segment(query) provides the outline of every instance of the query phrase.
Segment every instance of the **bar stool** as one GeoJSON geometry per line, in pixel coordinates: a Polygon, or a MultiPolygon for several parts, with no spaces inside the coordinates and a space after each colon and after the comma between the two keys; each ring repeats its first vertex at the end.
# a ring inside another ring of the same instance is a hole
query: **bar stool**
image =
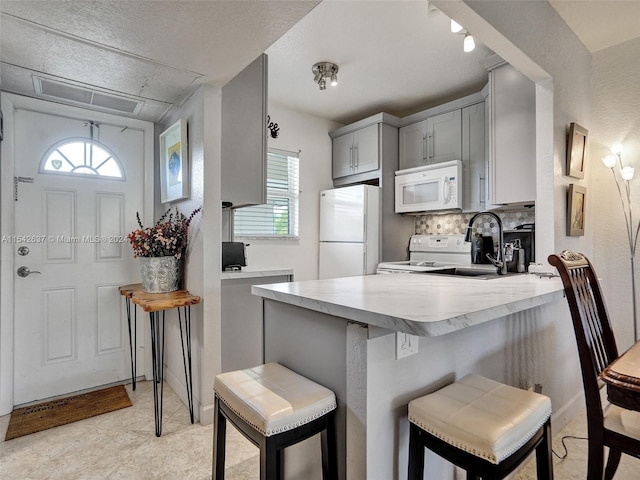
{"type": "Polygon", "coordinates": [[[337,460],[334,415],[337,406],[334,392],[300,375],[277,363],[268,363],[253,368],[222,373],[216,376],[214,385],[215,403],[213,459],[213,480],[224,480],[226,419],[230,421],[245,437],[260,449],[260,480],[284,479],[284,448],[302,441],[321,432],[323,480],[337,480],[337,460]]]}
{"type": "Polygon", "coordinates": [[[551,404],[550,399],[543,395],[509,386],[480,376],[472,374],[431,394],[415,399],[409,403],[410,436],[408,478],[414,480],[423,478],[425,447],[454,464],[466,470],[468,479],[502,479],[518,467],[535,449],[538,479],[553,480],[553,471],[551,449],[551,430],[550,426],[551,404]]]}

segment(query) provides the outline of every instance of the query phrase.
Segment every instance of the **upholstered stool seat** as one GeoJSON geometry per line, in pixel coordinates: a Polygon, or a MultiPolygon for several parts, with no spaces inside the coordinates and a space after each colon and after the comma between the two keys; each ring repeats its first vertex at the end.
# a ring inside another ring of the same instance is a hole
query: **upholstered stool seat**
{"type": "Polygon", "coordinates": [[[333,391],[306,378],[277,363],[269,363],[253,368],[223,373],[216,376],[214,386],[215,400],[213,478],[219,480],[224,479],[224,464],[226,420],[231,421],[241,433],[260,448],[260,461],[261,479],[281,479],[283,467],[283,449],[318,433],[322,434],[323,479],[337,479],[337,465],[334,418],[336,399],[333,391]]]}
{"type": "Polygon", "coordinates": [[[424,467],[424,447],[428,448],[449,461],[466,470],[469,478],[503,478],[512,471],[535,449],[537,458],[538,478],[553,479],[552,469],[550,424],[551,406],[550,399],[543,395],[509,386],[477,375],[468,375],[462,379],[433,393],[409,402],[410,440],[409,465],[409,479],[422,478],[424,467]]]}

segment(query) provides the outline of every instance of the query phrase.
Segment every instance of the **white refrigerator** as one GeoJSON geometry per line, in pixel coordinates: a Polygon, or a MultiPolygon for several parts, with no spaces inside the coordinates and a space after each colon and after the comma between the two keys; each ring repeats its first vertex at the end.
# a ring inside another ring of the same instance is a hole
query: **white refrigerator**
{"type": "Polygon", "coordinates": [[[380,216],[381,188],[369,185],[354,185],[320,192],[320,232],[319,255],[319,279],[371,274],[375,272],[380,259],[379,253],[380,237],[380,216]]]}

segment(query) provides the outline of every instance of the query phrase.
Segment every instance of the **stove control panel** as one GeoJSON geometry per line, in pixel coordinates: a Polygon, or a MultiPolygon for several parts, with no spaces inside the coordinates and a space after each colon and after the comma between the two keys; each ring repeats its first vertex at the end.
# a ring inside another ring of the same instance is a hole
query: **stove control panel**
{"type": "Polygon", "coordinates": [[[464,241],[464,235],[452,234],[454,235],[412,235],[410,242],[410,252],[430,252],[453,253],[463,253],[470,252],[471,244],[464,241]]]}

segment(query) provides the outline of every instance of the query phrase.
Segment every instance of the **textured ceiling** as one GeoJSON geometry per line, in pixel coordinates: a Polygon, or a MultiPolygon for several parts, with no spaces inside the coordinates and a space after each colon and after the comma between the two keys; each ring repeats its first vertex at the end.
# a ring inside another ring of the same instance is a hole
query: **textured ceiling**
{"type": "MultiPolygon", "coordinates": [[[[145,102],[137,117],[158,123],[205,81],[222,86],[263,51],[269,54],[269,102],[344,123],[381,111],[403,116],[480,89],[488,78],[482,62],[491,52],[479,43],[475,51],[465,55],[462,50],[463,37],[449,33],[449,19],[424,0],[387,1],[305,0],[180,0],[166,1],[144,0],[1,0],[0,5],[0,81],[3,90],[38,97],[34,90],[34,77],[41,77],[145,102]],[[312,80],[311,66],[322,60],[339,64],[339,85],[321,92],[312,80]]],[[[554,7],[592,52],[638,35],[640,1],[550,1],[554,7]]]]}
{"type": "Polygon", "coordinates": [[[269,101],[281,103],[290,108],[307,112],[342,123],[348,123],[381,111],[403,116],[456,97],[479,91],[487,83],[488,73],[481,63],[491,52],[479,43],[472,53],[463,53],[463,35],[450,34],[450,20],[442,12],[428,8],[428,1],[376,1],[354,2],[324,1],[267,50],[269,57],[269,101]],[[338,86],[321,91],[313,80],[312,65],[323,60],[338,64],[338,86]]]}
{"type": "Polygon", "coordinates": [[[549,2],[575,33],[591,53],[640,37],[640,0],[551,0],[549,2]]]}
{"type": "Polygon", "coordinates": [[[318,1],[286,0],[274,2],[236,0],[232,1],[74,0],[65,1],[2,0],[0,4],[1,80],[3,90],[34,96],[32,76],[40,76],[144,100],[145,106],[138,117],[158,122],[171,106],[179,104],[204,82],[223,85],[266,49],[319,2],[318,1]]]}

